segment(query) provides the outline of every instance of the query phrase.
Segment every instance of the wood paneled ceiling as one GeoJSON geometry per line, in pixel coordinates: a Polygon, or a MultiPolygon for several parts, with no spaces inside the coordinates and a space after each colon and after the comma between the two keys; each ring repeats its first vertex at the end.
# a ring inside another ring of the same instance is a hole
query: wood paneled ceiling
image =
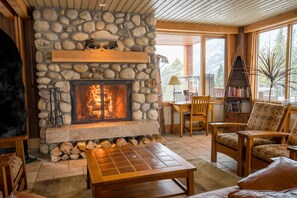
{"type": "Polygon", "coordinates": [[[80,9],[99,10],[117,12],[125,12],[155,15],[158,21],[174,22],[193,23],[213,25],[234,26],[244,26],[266,18],[280,14],[297,8],[297,0],[23,0],[29,9],[34,9],[34,7],[54,7],[80,9]],[[106,6],[102,7],[98,4],[105,4],[106,6]]]}

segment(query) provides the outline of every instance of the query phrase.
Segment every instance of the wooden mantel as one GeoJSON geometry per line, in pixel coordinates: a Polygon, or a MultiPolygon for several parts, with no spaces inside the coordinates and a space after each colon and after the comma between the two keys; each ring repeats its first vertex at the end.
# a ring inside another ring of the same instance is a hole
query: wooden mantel
{"type": "Polygon", "coordinates": [[[149,61],[149,57],[147,52],[126,52],[114,50],[103,50],[99,49],[97,50],[93,49],[91,50],[53,50],[52,53],[52,62],[99,62],[126,63],[148,63],[149,61]]]}

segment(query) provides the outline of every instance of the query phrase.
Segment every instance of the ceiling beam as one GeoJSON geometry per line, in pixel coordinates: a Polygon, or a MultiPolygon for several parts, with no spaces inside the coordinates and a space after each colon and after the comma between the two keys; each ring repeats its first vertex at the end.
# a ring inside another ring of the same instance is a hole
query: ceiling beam
{"type": "Polygon", "coordinates": [[[172,22],[168,22],[158,21],[156,25],[157,31],[177,32],[187,32],[204,33],[223,34],[238,34],[239,30],[239,28],[238,27],[228,26],[207,25],[203,24],[196,24],[184,23],[172,22]]]}
{"type": "Polygon", "coordinates": [[[0,0],[0,13],[1,13],[7,18],[13,18],[15,14],[15,13],[10,6],[5,0],[0,0]]]}
{"type": "Polygon", "coordinates": [[[22,18],[29,18],[28,10],[24,2],[24,0],[6,0],[12,8],[17,14],[19,16],[22,18]]]}
{"type": "Polygon", "coordinates": [[[265,29],[271,28],[271,27],[280,25],[292,22],[297,20],[297,9],[277,15],[276,16],[265,19],[251,24],[244,27],[244,31],[245,33],[254,32],[265,29]]]}

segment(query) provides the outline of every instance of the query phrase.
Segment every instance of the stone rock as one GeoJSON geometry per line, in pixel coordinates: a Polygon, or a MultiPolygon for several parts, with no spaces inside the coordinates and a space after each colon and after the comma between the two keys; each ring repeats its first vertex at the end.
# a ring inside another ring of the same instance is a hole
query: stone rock
{"type": "Polygon", "coordinates": [[[157,21],[156,21],[155,17],[151,16],[146,16],[144,20],[147,25],[151,26],[155,26],[157,21]]]}
{"type": "Polygon", "coordinates": [[[150,41],[150,45],[155,46],[157,44],[156,41],[157,40],[151,39],[150,41]]]}
{"type": "Polygon", "coordinates": [[[65,154],[60,158],[64,161],[69,160],[70,156],[69,158],[69,155],[65,154]]]}
{"type": "Polygon", "coordinates": [[[133,112],[132,115],[133,120],[141,120],[142,118],[142,112],[139,110],[137,110],[133,112]]]}
{"type": "Polygon", "coordinates": [[[51,162],[55,163],[61,160],[61,157],[52,155],[49,157],[51,158],[51,162]]]}
{"type": "Polygon", "coordinates": [[[85,64],[75,64],[74,66],[73,64],[73,69],[78,72],[82,73],[88,71],[88,66],[85,64]]]}
{"type": "Polygon", "coordinates": [[[66,113],[70,113],[71,111],[71,105],[69,103],[61,102],[59,104],[59,108],[61,112],[66,113]]]}
{"type": "Polygon", "coordinates": [[[152,120],[157,120],[158,118],[158,112],[156,110],[152,109],[148,111],[147,114],[148,118],[152,120]]]}
{"type": "Polygon", "coordinates": [[[145,47],[145,52],[147,52],[151,54],[155,53],[156,49],[155,47],[145,47]]]}
{"type": "Polygon", "coordinates": [[[140,88],[139,83],[139,81],[134,81],[132,85],[132,91],[134,92],[138,92],[140,88]]]}
{"type": "Polygon", "coordinates": [[[147,68],[147,65],[145,64],[137,64],[136,67],[138,71],[142,71],[143,69],[147,68]]]}
{"type": "Polygon", "coordinates": [[[88,21],[92,20],[91,15],[89,11],[85,10],[86,11],[82,11],[79,15],[80,18],[85,20],[88,21]]]}
{"type": "Polygon", "coordinates": [[[60,146],[60,151],[64,153],[64,154],[68,154],[68,155],[72,152],[70,152],[72,148],[73,150],[73,146],[71,142],[63,142],[60,146]]]}
{"type": "Polygon", "coordinates": [[[145,101],[145,95],[143,94],[133,94],[132,98],[133,96],[133,99],[134,102],[144,103],[145,101]]]}
{"type": "Polygon", "coordinates": [[[63,39],[62,44],[63,49],[70,50],[74,50],[75,48],[75,46],[74,42],[73,42],[69,40],[64,40],[63,39]]]}
{"type": "Polygon", "coordinates": [[[80,154],[81,152],[78,147],[77,144],[76,147],[75,145],[71,151],[71,154],[80,154]]]}
{"type": "Polygon", "coordinates": [[[69,80],[80,79],[80,74],[74,71],[68,70],[64,70],[66,71],[62,71],[61,74],[66,80],[69,80]]]}
{"type": "Polygon", "coordinates": [[[146,102],[151,103],[152,103],[157,101],[158,97],[156,94],[148,94],[146,97],[146,102]]]}
{"type": "Polygon", "coordinates": [[[79,42],[76,44],[76,48],[79,50],[83,50],[84,48],[83,44],[79,42]]]}
{"type": "Polygon", "coordinates": [[[131,68],[126,68],[120,72],[120,78],[125,79],[134,79],[135,77],[135,73],[133,69],[131,68]]]}
{"type": "Polygon", "coordinates": [[[43,34],[44,37],[51,41],[57,40],[58,38],[59,37],[55,34],[50,32],[43,34]]]}
{"type": "Polygon", "coordinates": [[[86,159],[86,155],[85,152],[81,152],[80,155],[83,159],[86,159]]]}
{"type": "Polygon", "coordinates": [[[55,80],[59,80],[63,78],[62,77],[59,73],[53,72],[48,72],[47,75],[48,77],[55,80]]]}
{"type": "Polygon", "coordinates": [[[94,32],[91,34],[91,38],[92,38],[96,40],[112,41],[117,41],[119,37],[120,36],[114,35],[113,35],[107,31],[103,30],[104,31],[98,31],[94,32]]]}
{"type": "Polygon", "coordinates": [[[77,160],[78,159],[80,155],[76,154],[71,154],[70,157],[72,160],[77,160]]]}
{"type": "Polygon", "coordinates": [[[43,10],[43,11],[42,15],[43,13],[43,18],[47,21],[56,21],[58,17],[56,10],[55,10],[52,8],[46,8],[44,9],[43,10]]]}
{"type": "Polygon", "coordinates": [[[107,140],[105,140],[100,143],[100,144],[102,148],[110,148],[111,146],[111,142],[107,140]]]}
{"type": "Polygon", "coordinates": [[[76,41],[84,41],[89,37],[87,33],[78,32],[80,33],[75,33],[71,35],[71,38],[76,41]]]}
{"type": "Polygon", "coordinates": [[[68,36],[68,33],[63,32],[62,34],[61,32],[60,39],[63,39],[61,40],[68,38],[69,34],[68,36]]]}
{"type": "Polygon", "coordinates": [[[56,50],[61,50],[62,48],[61,42],[55,42],[54,47],[56,50]]]}
{"type": "Polygon", "coordinates": [[[70,19],[76,19],[78,17],[78,13],[77,10],[72,9],[68,9],[66,12],[66,16],[70,19]]]}
{"type": "Polygon", "coordinates": [[[70,92],[70,83],[67,81],[59,81],[55,83],[55,87],[59,88],[61,92],[70,92]]]}
{"type": "Polygon", "coordinates": [[[94,73],[88,72],[84,72],[83,74],[82,72],[81,78],[84,79],[88,79],[92,78],[93,74],[94,73]]]}
{"type": "Polygon", "coordinates": [[[141,88],[139,92],[141,93],[148,94],[150,93],[150,89],[146,87],[142,87],[144,88],[141,88]]]}
{"type": "Polygon", "coordinates": [[[150,74],[151,78],[156,79],[159,73],[157,69],[154,69],[150,74]]]}
{"type": "Polygon", "coordinates": [[[69,102],[70,104],[70,94],[68,93],[61,92],[61,100],[65,102],[69,102]]]}
{"type": "Polygon", "coordinates": [[[144,37],[140,37],[142,38],[136,38],[135,42],[136,40],[136,44],[144,46],[147,46],[148,44],[148,39],[144,37]]]}
{"type": "Polygon", "coordinates": [[[48,145],[44,143],[40,143],[40,152],[45,155],[48,155],[49,153],[49,149],[48,145]]]}
{"type": "Polygon", "coordinates": [[[54,147],[50,152],[50,154],[54,156],[58,156],[62,155],[62,153],[59,148],[60,147],[54,147]]]}
{"type": "Polygon", "coordinates": [[[39,10],[34,10],[32,14],[33,15],[33,19],[36,21],[40,19],[41,18],[41,14],[39,10]]]}
{"type": "Polygon", "coordinates": [[[103,76],[104,78],[109,79],[114,79],[115,77],[115,73],[110,69],[106,69],[105,71],[104,69],[103,76]]]}
{"type": "Polygon", "coordinates": [[[44,72],[38,72],[35,74],[39,77],[44,77],[46,74],[45,70],[44,72]]]}
{"type": "Polygon", "coordinates": [[[125,13],[115,13],[115,17],[118,18],[124,17],[125,15],[125,13]]]}
{"type": "Polygon", "coordinates": [[[112,63],[111,68],[114,72],[120,72],[121,68],[122,67],[118,64],[113,64],[112,63]]]}
{"type": "Polygon", "coordinates": [[[154,39],[156,38],[156,33],[154,32],[149,32],[145,35],[148,37],[154,39]]]}
{"type": "Polygon", "coordinates": [[[96,25],[96,30],[103,30],[105,26],[105,23],[102,21],[96,22],[96,23],[95,27],[96,25]]]}
{"type": "Polygon", "coordinates": [[[62,116],[64,125],[70,125],[71,123],[71,116],[69,114],[65,114],[63,115],[62,116]]]}
{"type": "Polygon", "coordinates": [[[38,114],[38,118],[47,118],[49,113],[47,112],[41,112],[38,114]]]}
{"type": "Polygon", "coordinates": [[[116,25],[117,24],[121,24],[124,20],[123,18],[119,18],[115,20],[116,25]]]}
{"type": "Polygon", "coordinates": [[[37,81],[39,84],[47,84],[51,82],[51,79],[46,77],[41,77],[43,78],[38,78],[37,81]]]}
{"type": "Polygon", "coordinates": [[[112,13],[110,12],[105,12],[102,16],[103,21],[110,23],[114,22],[114,17],[112,13]]]}
{"type": "Polygon", "coordinates": [[[125,29],[122,29],[118,31],[118,35],[126,38],[129,37],[131,37],[131,35],[130,31],[129,31],[125,29]]]}
{"type": "Polygon", "coordinates": [[[63,64],[60,64],[60,68],[63,70],[69,69],[73,69],[72,68],[71,64],[65,64],[67,63],[63,64]]]}
{"type": "Polygon", "coordinates": [[[132,35],[135,37],[139,37],[145,34],[146,32],[146,31],[145,27],[138,27],[132,30],[132,35]]]}
{"type": "Polygon", "coordinates": [[[85,151],[86,149],[86,143],[84,142],[77,142],[77,146],[80,151],[85,151]]]}
{"type": "Polygon", "coordinates": [[[166,144],[166,139],[160,135],[158,134],[154,134],[153,137],[157,142],[159,142],[164,145],[166,144]]]}
{"type": "Polygon", "coordinates": [[[154,93],[158,94],[159,92],[160,91],[156,88],[153,88],[152,91],[152,93],[154,93]]]}
{"type": "Polygon", "coordinates": [[[117,147],[121,147],[127,145],[127,141],[123,138],[118,138],[116,141],[116,145],[117,147]]]}
{"type": "Polygon", "coordinates": [[[127,38],[124,40],[124,44],[128,47],[132,47],[135,43],[134,44],[134,39],[132,38],[127,38]]]}
{"type": "Polygon", "coordinates": [[[38,127],[39,126],[41,128],[46,126],[47,125],[47,121],[44,119],[39,119],[38,127]]]}
{"type": "Polygon", "coordinates": [[[69,25],[63,28],[64,30],[65,31],[70,33],[75,31],[76,30],[76,26],[74,25],[69,25]]]}
{"type": "Polygon", "coordinates": [[[61,16],[63,17],[60,17],[60,23],[65,24],[63,25],[68,25],[69,23],[69,19],[65,17],[61,16]]]}
{"type": "Polygon", "coordinates": [[[46,103],[44,99],[40,98],[38,102],[38,108],[41,112],[42,111],[46,109],[46,103]]]}
{"type": "Polygon", "coordinates": [[[46,21],[35,21],[34,24],[34,30],[37,32],[41,32],[45,31],[49,29],[49,23],[46,21]]]}
{"type": "Polygon", "coordinates": [[[59,23],[52,23],[50,27],[51,27],[51,30],[57,33],[61,32],[62,30],[63,29],[61,24],[59,23]]]}
{"type": "Polygon", "coordinates": [[[150,108],[150,104],[146,103],[145,103],[141,106],[141,110],[144,112],[148,111],[150,108]]]}
{"type": "Polygon", "coordinates": [[[112,34],[116,34],[118,30],[118,27],[116,25],[112,24],[108,24],[105,29],[112,33],[112,34]]]}
{"type": "Polygon", "coordinates": [[[36,39],[41,38],[41,33],[36,33],[34,34],[35,38],[36,39]]]}
{"type": "Polygon", "coordinates": [[[124,25],[125,29],[126,29],[130,30],[134,28],[136,26],[130,21],[128,21],[124,23],[124,25]]]}
{"type": "Polygon", "coordinates": [[[135,102],[133,102],[132,105],[132,110],[139,110],[140,108],[140,104],[135,102]]]}
{"type": "Polygon", "coordinates": [[[96,143],[95,143],[92,141],[88,141],[87,146],[86,144],[86,149],[89,150],[90,150],[96,147],[96,143]]]}
{"type": "Polygon", "coordinates": [[[38,93],[38,94],[40,97],[45,99],[48,100],[50,99],[49,93],[48,89],[40,89],[38,93]]]}
{"type": "Polygon", "coordinates": [[[118,49],[120,51],[124,51],[124,45],[122,41],[117,41],[118,49]]]}
{"type": "Polygon", "coordinates": [[[152,103],[151,107],[152,105],[152,108],[157,109],[159,107],[158,103],[152,103]]]}
{"type": "Polygon", "coordinates": [[[125,19],[126,21],[130,21],[130,19],[131,17],[129,13],[126,13],[125,19]]]}
{"type": "Polygon", "coordinates": [[[89,22],[87,22],[83,24],[83,30],[88,33],[91,33],[95,31],[95,22],[91,21],[89,22]]]}
{"type": "Polygon", "coordinates": [[[51,46],[51,42],[47,40],[43,39],[38,39],[34,41],[34,43],[37,49],[39,49],[50,48],[51,46]]]}
{"type": "Polygon", "coordinates": [[[140,24],[140,22],[141,20],[139,15],[134,15],[131,17],[131,21],[137,26],[141,25],[140,24]]]}
{"type": "Polygon", "coordinates": [[[77,26],[85,22],[84,20],[76,20],[71,23],[71,24],[75,26],[77,26]]]}
{"type": "Polygon", "coordinates": [[[136,74],[136,79],[141,80],[150,78],[149,77],[149,75],[142,71],[136,74]]]}

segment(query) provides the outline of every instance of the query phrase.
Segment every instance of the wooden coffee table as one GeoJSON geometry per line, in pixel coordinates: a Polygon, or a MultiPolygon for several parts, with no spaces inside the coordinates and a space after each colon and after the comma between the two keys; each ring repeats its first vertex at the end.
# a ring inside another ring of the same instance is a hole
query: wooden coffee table
{"type": "Polygon", "coordinates": [[[184,194],[190,195],[194,194],[194,172],[197,168],[170,150],[166,147],[159,143],[152,143],[154,144],[112,148],[106,149],[95,149],[86,151],[87,165],[87,188],[93,187],[92,188],[93,197],[114,197],[118,196],[123,197],[124,195],[127,197],[160,197],[184,194]],[[186,178],[186,187],[179,182],[176,178],[186,178]]]}

